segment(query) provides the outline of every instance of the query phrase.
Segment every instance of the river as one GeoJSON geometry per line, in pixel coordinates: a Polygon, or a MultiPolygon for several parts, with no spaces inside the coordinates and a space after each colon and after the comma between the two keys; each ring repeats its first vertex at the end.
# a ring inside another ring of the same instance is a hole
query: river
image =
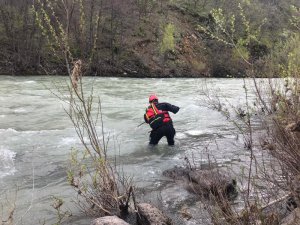
{"type": "MultiPolygon", "coordinates": [[[[228,101],[236,105],[244,102],[243,79],[145,79],[123,78],[101,78],[85,77],[85,87],[87,91],[93,84],[94,88],[94,95],[101,97],[105,133],[110,136],[109,149],[109,155],[119,155],[126,174],[134,177],[135,184],[139,188],[144,188],[148,196],[156,196],[158,191],[163,205],[171,211],[177,212],[183,205],[187,204],[193,196],[172,181],[162,176],[162,170],[183,165],[185,156],[192,157],[198,162],[207,163],[207,157],[208,151],[220,167],[247,165],[249,153],[243,147],[243,140],[238,136],[235,127],[219,113],[204,106],[202,89],[207,83],[211,87],[217,88],[219,94],[226,97],[228,101]],[[161,102],[168,102],[180,107],[180,111],[175,115],[171,114],[176,132],[175,147],[168,147],[166,140],[162,140],[156,148],[149,148],[148,143],[149,128],[147,125],[137,126],[143,122],[143,115],[148,102],[148,96],[155,92],[161,102]]],[[[51,205],[53,195],[65,200],[64,208],[73,212],[73,217],[68,224],[89,224],[90,219],[82,216],[72,200],[76,199],[76,193],[66,182],[66,172],[71,148],[82,148],[70,120],[64,110],[65,105],[51,92],[56,91],[55,84],[63,85],[69,80],[65,77],[31,76],[22,77],[0,76],[0,173],[1,202],[4,206],[4,214],[17,193],[14,224],[52,224],[56,222],[57,216],[51,205]]],[[[207,224],[206,218],[198,216],[197,220],[190,220],[185,224],[207,224]]],[[[194,210],[198,209],[194,204],[194,210]]]]}

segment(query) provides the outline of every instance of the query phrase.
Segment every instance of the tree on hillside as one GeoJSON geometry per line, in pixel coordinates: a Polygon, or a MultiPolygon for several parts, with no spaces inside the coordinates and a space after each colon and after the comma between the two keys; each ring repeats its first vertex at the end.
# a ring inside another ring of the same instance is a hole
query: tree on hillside
{"type": "Polygon", "coordinates": [[[34,15],[31,10],[31,1],[29,0],[18,1],[10,0],[5,0],[0,2],[0,28],[1,32],[0,36],[1,44],[1,50],[2,48],[0,59],[1,57],[0,67],[9,68],[6,72],[13,74],[19,73],[24,71],[27,72],[35,72],[41,60],[41,50],[43,43],[42,39],[36,25],[34,21],[34,15]]]}
{"type": "Polygon", "coordinates": [[[165,26],[162,39],[160,48],[160,52],[163,54],[167,52],[168,51],[173,51],[175,48],[175,41],[174,36],[175,28],[173,24],[169,23],[165,26]]]}

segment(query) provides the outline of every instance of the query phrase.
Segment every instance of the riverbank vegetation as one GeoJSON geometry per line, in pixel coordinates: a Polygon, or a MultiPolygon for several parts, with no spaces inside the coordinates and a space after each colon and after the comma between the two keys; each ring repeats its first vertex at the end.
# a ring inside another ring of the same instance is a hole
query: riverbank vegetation
{"type": "Polygon", "coordinates": [[[299,53],[298,47],[293,45],[299,36],[299,16],[291,16],[289,22],[295,29],[286,36],[287,41],[280,44],[281,48],[266,57],[253,58],[250,48],[244,48],[258,41],[262,31],[256,24],[252,24],[245,12],[246,5],[238,3],[239,15],[244,28],[241,33],[235,29],[236,15],[226,13],[220,8],[213,11],[212,15],[217,27],[200,27],[206,34],[224,44],[231,45],[236,53],[247,65],[246,75],[253,78],[255,98],[254,102],[249,101],[249,87],[244,80],[245,105],[239,106],[226,105],[226,101],[221,101],[219,95],[211,96],[207,95],[210,107],[222,112],[226,119],[232,122],[243,136],[245,147],[250,153],[249,167],[244,168],[240,175],[244,180],[240,186],[245,186],[244,190],[240,190],[244,204],[242,210],[236,210],[226,198],[213,199],[217,206],[208,207],[214,224],[297,224],[299,220],[299,209],[293,209],[299,207],[299,178],[300,172],[298,164],[300,159],[299,138],[300,124],[299,109],[299,78],[300,70],[298,57],[299,53]],[[269,79],[257,81],[256,76],[261,73],[265,73],[269,78],[276,74],[286,79],[280,80],[269,79]],[[261,133],[256,129],[257,121],[265,133],[261,133]],[[258,66],[257,61],[260,61],[258,66]]]}
{"type": "Polygon", "coordinates": [[[282,1],[255,0],[247,1],[239,1],[252,29],[248,30],[243,23],[238,2],[218,0],[210,1],[199,0],[195,1],[179,0],[172,1],[140,0],[131,0],[119,1],[101,0],[35,1],[25,0],[21,2],[14,0],[5,0],[0,2],[0,42],[2,51],[0,57],[0,74],[16,75],[37,74],[68,74],[67,69],[64,65],[64,56],[55,54],[51,51],[57,48],[56,41],[53,37],[49,40],[46,32],[52,32],[47,25],[50,21],[56,32],[61,29],[59,24],[54,22],[58,20],[66,31],[65,41],[69,43],[69,50],[75,60],[82,59],[86,64],[84,75],[147,77],[201,77],[205,76],[222,77],[232,76],[237,77],[246,76],[247,64],[239,56],[233,45],[239,46],[239,51],[261,71],[255,76],[281,76],[279,65],[287,61],[286,55],[293,46],[299,46],[299,38],[295,34],[299,21],[299,2],[294,0],[282,1]],[[199,28],[208,28],[223,36],[232,35],[219,29],[216,14],[220,13],[227,15],[229,20],[227,26],[231,26],[231,31],[245,37],[241,39],[231,36],[231,43],[221,42],[199,28]],[[39,16],[34,12],[41,7],[49,14],[49,20],[38,20],[39,16]],[[39,29],[41,23],[47,30],[39,29]]]}

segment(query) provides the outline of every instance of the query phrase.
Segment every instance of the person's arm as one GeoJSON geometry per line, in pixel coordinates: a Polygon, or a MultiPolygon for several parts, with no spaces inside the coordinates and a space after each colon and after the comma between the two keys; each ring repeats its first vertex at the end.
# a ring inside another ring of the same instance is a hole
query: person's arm
{"type": "Polygon", "coordinates": [[[164,111],[169,111],[175,114],[179,111],[180,108],[177,106],[167,103],[160,103],[160,107],[159,108],[164,111]]]}

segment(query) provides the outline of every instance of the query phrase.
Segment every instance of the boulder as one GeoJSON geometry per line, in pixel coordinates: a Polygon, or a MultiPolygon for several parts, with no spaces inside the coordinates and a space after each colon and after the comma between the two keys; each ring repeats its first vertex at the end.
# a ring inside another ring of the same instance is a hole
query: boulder
{"type": "Polygon", "coordinates": [[[199,169],[191,169],[179,167],[175,167],[172,169],[164,170],[163,175],[170,178],[177,180],[183,180],[185,183],[185,187],[190,191],[202,196],[207,196],[211,193],[217,196],[217,195],[222,194],[229,198],[236,197],[237,193],[236,184],[236,180],[231,178],[222,171],[218,169],[207,169],[203,170],[199,169]]]}
{"type": "Polygon", "coordinates": [[[136,216],[138,217],[139,224],[146,225],[172,225],[172,220],[161,211],[155,207],[150,204],[146,203],[141,203],[137,205],[138,213],[140,215],[136,216]]]}
{"type": "Polygon", "coordinates": [[[174,168],[165,170],[164,172],[163,170],[163,175],[169,178],[176,180],[181,180],[188,179],[189,177],[189,173],[191,170],[187,168],[179,167],[175,166],[174,168]]]}
{"type": "Polygon", "coordinates": [[[99,218],[98,218],[92,221],[91,225],[131,225],[129,224],[123,220],[119,218],[116,216],[107,216],[99,218]]]}
{"type": "Polygon", "coordinates": [[[191,190],[198,194],[204,195],[208,195],[210,193],[217,195],[221,194],[226,196],[229,197],[236,196],[237,192],[236,187],[236,181],[223,173],[221,171],[213,169],[214,170],[196,170],[192,171],[189,173],[190,179],[189,186],[191,190]]]}

